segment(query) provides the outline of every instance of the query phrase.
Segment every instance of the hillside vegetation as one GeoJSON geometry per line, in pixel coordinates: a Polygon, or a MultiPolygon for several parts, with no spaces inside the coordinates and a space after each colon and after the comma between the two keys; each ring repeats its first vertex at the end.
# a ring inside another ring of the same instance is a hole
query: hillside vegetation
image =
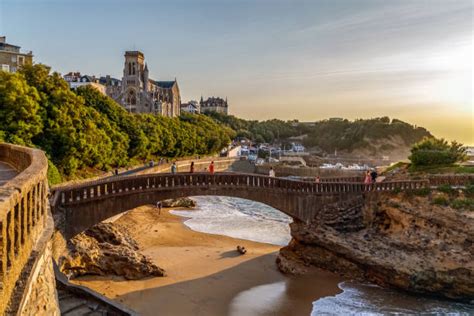
{"type": "Polygon", "coordinates": [[[218,122],[226,125],[236,131],[238,137],[246,137],[258,143],[263,142],[285,141],[289,138],[305,135],[302,141],[306,147],[320,149],[328,153],[332,153],[336,150],[339,152],[372,154],[400,150],[401,146],[407,154],[411,146],[426,137],[433,137],[425,128],[417,127],[397,119],[391,119],[387,117],[368,119],[359,119],[352,121],[346,119],[334,120],[324,120],[313,123],[300,123],[296,121],[285,121],[279,120],[257,121],[245,120],[232,116],[215,113],[207,114],[218,122]]]}
{"type": "MultiPolygon", "coordinates": [[[[90,88],[80,88],[74,93],[58,73],[51,73],[49,67],[42,65],[24,66],[19,73],[0,72],[0,141],[4,141],[43,149],[62,175],[70,178],[75,176],[81,169],[90,168],[105,170],[115,167],[125,166],[135,159],[144,159],[154,156],[175,157],[216,153],[229,144],[234,135],[232,130],[203,115],[184,115],[179,118],[169,118],[147,114],[132,115],[111,99],[90,88]]],[[[58,181],[58,172],[51,166],[54,182],[58,181]]]]}

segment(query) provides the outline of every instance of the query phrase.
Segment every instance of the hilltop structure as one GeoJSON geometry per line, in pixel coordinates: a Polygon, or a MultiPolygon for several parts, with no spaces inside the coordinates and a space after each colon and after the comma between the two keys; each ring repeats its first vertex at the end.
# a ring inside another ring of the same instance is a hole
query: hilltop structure
{"type": "Polygon", "coordinates": [[[106,84],[106,91],[108,95],[114,99],[132,113],[154,113],[169,117],[174,117],[179,116],[180,112],[181,98],[177,80],[171,81],[156,81],[149,78],[149,71],[143,53],[139,51],[126,51],[124,56],[125,60],[121,83],[116,79],[108,77],[101,77],[101,81],[106,84]]]}
{"type": "Polygon", "coordinates": [[[106,89],[105,85],[101,84],[100,80],[95,77],[96,76],[83,75],[82,76],[80,72],[70,72],[63,76],[63,77],[68,83],[71,89],[75,89],[82,86],[90,86],[97,90],[103,94],[106,95],[106,89]]]}
{"type": "Polygon", "coordinates": [[[228,104],[227,97],[225,100],[219,97],[210,97],[206,100],[204,101],[202,96],[201,95],[200,105],[201,113],[211,112],[215,112],[224,114],[228,114],[228,104]]]}
{"type": "Polygon", "coordinates": [[[195,114],[199,114],[201,109],[200,108],[200,104],[196,101],[192,100],[184,104],[183,102],[181,105],[181,112],[185,112],[195,114]]]}
{"type": "Polygon", "coordinates": [[[1,35],[0,40],[0,70],[10,72],[15,72],[22,66],[28,64],[32,64],[33,60],[33,55],[31,51],[27,53],[23,53],[19,50],[22,47],[6,43],[6,37],[1,35]]]}

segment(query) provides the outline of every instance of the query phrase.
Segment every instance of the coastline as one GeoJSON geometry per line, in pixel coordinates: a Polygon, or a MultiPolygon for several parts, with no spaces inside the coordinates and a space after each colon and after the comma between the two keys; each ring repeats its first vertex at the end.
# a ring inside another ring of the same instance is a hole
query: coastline
{"type": "MultiPolygon", "coordinates": [[[[283,275],[276,267],[275,260],[279,250],[279,246],[193,231],[183,223],[188,219],[169,213],[170,209],[163,209],[160,216],[153,206],[143,206],[126,213],[115,221],[126,227],[139,244],[141,252],[151,258],[155,263],[166,271],[167,276],[131,281],[118,277],[85,276],[75,279],[74,282],[88,287],[127,306],[142,315],[153,315],[159,312],[160,315],[227,315],[236,313],[230,310],[233,300],[240,293],[262,285],[277,284],[285,284],[286,288],[291,290],[286,299],[281,299],[271,308],[270,315],[284,315],[290,312],[296,315],[310,315],[313,301],[319,298],[336,294],[341,291],[337,286],[341,279],[332,273],[316,269],[312,272],[309,283],[306,275],[304,281],[297,277],[283,275]],[[237,254],[236,245],[244,246],[248,251],[245,255],[237,254]]],[[[255,296],[255,300],[264,299],[255,296]]]]}

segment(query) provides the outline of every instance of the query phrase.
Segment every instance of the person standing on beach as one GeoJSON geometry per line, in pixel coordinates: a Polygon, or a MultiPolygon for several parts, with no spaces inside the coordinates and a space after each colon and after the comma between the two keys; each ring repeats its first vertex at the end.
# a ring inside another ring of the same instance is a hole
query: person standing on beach
{"type": "Polygon", "coordinates": [[[269,173],[269,177],[270,177],[274,178],[275,176],[275,172],[273,168],[274,167],[270,167],[269,173]]]}
{"type": "Polygon", "coordinates": [[[214,161],[211,161],[210,165],[209,166],[209,170],[210,174],[214,174],[214,161]]]}
{"type": "Polygon", "coordinates": [[[162,205],[161,201],[159,201],[156,203],[156,207],[158,211],[158,215],[161,215],[162,205]]]}
{"type": "Polygon", "coordinates": [[[173,162],[172,166],[171,167],[171,172],[172,174],[176,174],[177,173],[177,169],[176,162],[173,162]]]}
{"type": "Polygon", "coordinates": [[[194,162],[191,162],[190,169],[190,173],[194,173],[194,162]]]}

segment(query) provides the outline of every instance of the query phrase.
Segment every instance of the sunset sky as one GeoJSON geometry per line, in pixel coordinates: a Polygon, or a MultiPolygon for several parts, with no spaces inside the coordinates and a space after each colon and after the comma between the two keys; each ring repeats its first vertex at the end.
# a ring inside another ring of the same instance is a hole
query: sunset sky
{"type": "Polygon", "coordinates": [[[378,116],[396,117],[427,128],[436,135],[474,145],[473,62],[473,0],[435,0],[415,1],[285,0],[188,0],[160,1],[65,0],[47,1],[0,0],[0,35],[6,35],[8,42],[34,52],[36,62],[48,64],[59,72],[80,71],[85,74],[110,75],[121,79],[124,50],[141,50],[145,55],[152,78],[160,80],[178,79],[183,101],[210,96],[229,97],[231,113],[244,118],[261,119],[276,118],[309,121],[332,117],[367,118],[378,116]]]}

